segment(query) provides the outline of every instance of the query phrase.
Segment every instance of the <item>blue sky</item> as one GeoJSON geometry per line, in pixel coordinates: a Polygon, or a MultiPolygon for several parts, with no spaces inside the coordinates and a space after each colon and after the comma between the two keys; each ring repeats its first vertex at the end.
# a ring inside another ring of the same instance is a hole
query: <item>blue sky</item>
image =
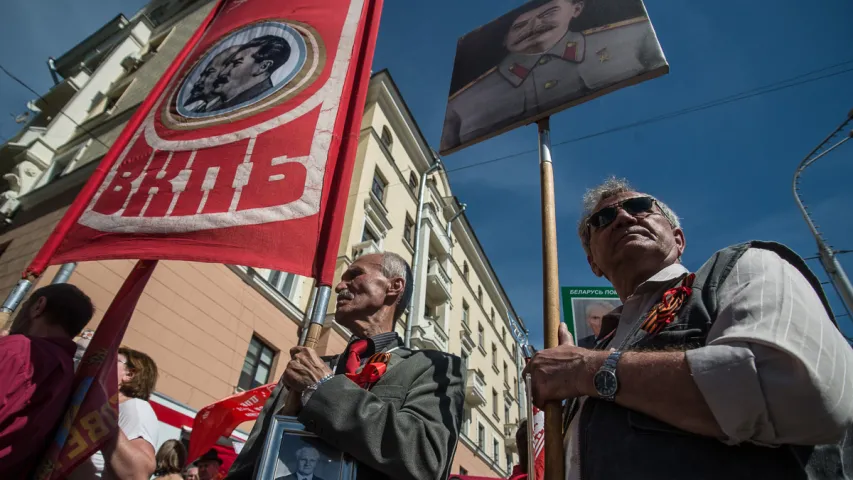
{"type": "MultiPolygon", "coordinates": [[[[814,242],[792,199],[791,181],[796,165],[853,109],[853,71],[829,78],[664,121],[554,147],[561,284],[566,285],[607,285],[591,273],[574,231],[584,190],[612,174],[630,179],[637,187],[666,201],[682,218],[687,238],[686,267],[696,270],[715,250],[750,238],[784,242],[805,257],[815,254],[814,242]]],[[[853,59],[852,1],[824,0],[814,5],[792,0],[766,0],[734,3],[649,0],[645,2],[671,67],[670,75],[604,97],[556,115],[552,120],[552,140],[557,143],[748,90],[853,59]]],[[[541,272],[538,163],[534,152],[502,161],[449,174],[456,195],[468,205],[468,215],[519,315],[525,319],[534,344],[542,344],[541,272]]],[[[428,141],[437,147],[457,37],[523,3],[509,0],[419,1],[386,1],[373,70],[389,69],[428,141]]],[[[47,57],[60,55],[119,12],[132,14],[146,2],[138,0],[31,0],[6,4],[0,23],[0,62],[42,93],[52,84],[45,64],[47,57]]],[[[853,145],[852,141],[805,172],[802,192],[829,241],[838,249],[853,249],[853,219],[847,210],[853,199],[853,145]]],[[[444,158],[449,170],[536,147],[536,127],[528,126],[444,158]]],[[[11,115],[22,112],[33,95],[0,74],[0,141],[17,131],[11,115]]],[[[853,326],[847,317],[839,319],[844,331],[853,336],[853,326]]],[[[843,265],[853,274],[853,256],[841,256],[843,265]]],[[[825,275],[817,262],[810,263],[822,279],[825,275]]],[[[849,64],[824,73],[832,73],[853,67],[849,64]]],[[[842,306],[830,290],[834,307],[842,306]]]]}

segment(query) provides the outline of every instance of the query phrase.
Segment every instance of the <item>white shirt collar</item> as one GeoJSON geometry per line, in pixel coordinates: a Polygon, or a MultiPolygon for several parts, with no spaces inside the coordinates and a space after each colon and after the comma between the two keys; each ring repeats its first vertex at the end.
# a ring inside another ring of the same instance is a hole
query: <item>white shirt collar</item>
{"type": "Polygon", "coordinates": [[[664,268],[645,281],[640,284],[631,296],[648,292],[659,288],[663,284],[671,282],[688,274],[690,272],[680,263],[675,263],[664,268]]]}

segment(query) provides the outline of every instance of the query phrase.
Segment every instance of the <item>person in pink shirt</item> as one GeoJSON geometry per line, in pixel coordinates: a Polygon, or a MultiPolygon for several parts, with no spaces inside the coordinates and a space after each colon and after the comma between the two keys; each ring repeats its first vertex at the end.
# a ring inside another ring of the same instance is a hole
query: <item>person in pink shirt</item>
{"type": "Polygon", "coordinates": [[[27,478],[34,468],[63,416],[71,393],[74,374],[73,358],[77,347],[72,339],[79,334],[92,317],[94,310],[91,299],[78,288],[69,284],[54,284],[36,290],[23,306],[13,322],[8,335],[0,337],[0,478],[27,478]]]}

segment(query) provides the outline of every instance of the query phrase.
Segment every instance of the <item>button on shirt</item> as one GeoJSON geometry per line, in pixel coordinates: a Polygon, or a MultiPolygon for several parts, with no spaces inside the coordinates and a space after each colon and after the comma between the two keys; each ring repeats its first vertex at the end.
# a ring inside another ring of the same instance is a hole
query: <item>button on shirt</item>
{"type": "Polygon", "coordinates": [[[15,334],[0,338],[0,478],[19,478],[32,471],[65,412],[66,405],[71,392],[74,373],[72,360],[77,346],[70,338],[63,337],[41,338],[15,334]]]}
{"type": "MultiPolygon", "coordinates": [[[[686,358],[694,380],[726,437],[723,441],[732,445],[748,442],[764,445],[835,443],[839,434],[837,425],[853,422],[853,351],[830,319],[818,295],[800,272],[777,254],[768,250],[754,248],[746,251],[718,290],[719,311],[703,347],[686,351],[686,358]]],[[[648,310],[659,301],[664,291],[676,284],[688,271],[679,264],[669,266],[639,286],[636,292],[613,314],[619,314],[619,323],[610,346],[619,349],[648,310]]],[[[566,455],[567,479],[579,479],[578,418],[576,413],[569,430],[566,455]]]]}

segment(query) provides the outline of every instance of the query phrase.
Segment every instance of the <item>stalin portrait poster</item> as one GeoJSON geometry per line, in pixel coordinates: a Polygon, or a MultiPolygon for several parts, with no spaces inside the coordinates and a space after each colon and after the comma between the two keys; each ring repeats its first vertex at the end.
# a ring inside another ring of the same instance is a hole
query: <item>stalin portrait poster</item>
{"type": "Polygon", "coordinates": [[[559,111],[613,91],[667,73],[668,66],[642,0],[534,0],[459,38],[440,147],[441,154],[447,154],[515,128],[549,116],[559,111]]]}

